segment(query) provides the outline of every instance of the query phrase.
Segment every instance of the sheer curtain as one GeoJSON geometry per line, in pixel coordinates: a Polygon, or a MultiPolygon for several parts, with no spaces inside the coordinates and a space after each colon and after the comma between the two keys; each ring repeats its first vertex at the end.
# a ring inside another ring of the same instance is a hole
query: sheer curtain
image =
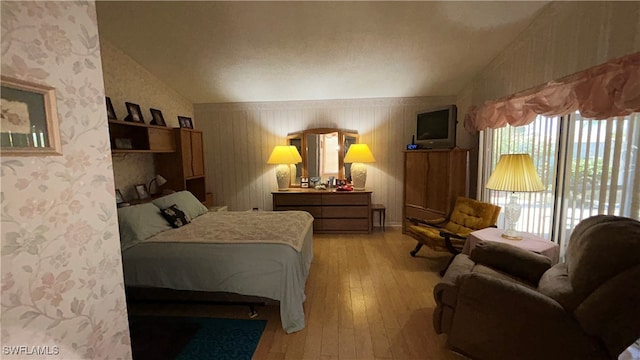
{"type": "Polygon", "coordinates": [[[579,113],[569,114],[566,154],[566,167],[562,193],[562,202],[559,233],[559,242],[566,248],[570,231],[580,220],[596,214],[608,214],[640,219],[640,113],[635,113],[628,116],[611,118],[606,120],[595,120],[582,117],[579,113]]]}
{"type": "MultiPolygon", "coordinates": [[[[486,130],[484,138],[485,151],[481,177],[484,185],[501,154],[525,152],[531,155],[546,188],[544,192],[519,194],[523,208],[516,230],[533,233],[561,244],[562,254],[567,246],[570,232],[580,220],[596,214],[610,214],[640,219],[640,113],[603,120],[595,120],[582,117],[577,111],[563,116],[549,117],[538,115],[532,123],[518,127],[507,126],[502,128],[486,130]]],[[[482,199],[504,207],[509,194],[484,189],[482,199]]],[[[502,214],[498,226],[503,227],[502,214]]]]}

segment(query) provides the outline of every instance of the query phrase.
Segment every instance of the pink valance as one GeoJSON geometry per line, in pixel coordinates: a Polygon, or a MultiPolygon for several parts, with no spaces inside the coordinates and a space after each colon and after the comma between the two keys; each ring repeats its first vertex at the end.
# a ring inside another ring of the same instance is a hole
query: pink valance
{"type": "Polygon", "coordinates": [[[465,129],[470,132],[480,131],[489,128],[499,128],[507,125],[516,126],[526,125],[534,121],[538,114],[548,116],[562,115],[577,110],[585,117],[596,119],[605,119],[617,116],[621,116],[640,111],[640,52],[605,63],[566,77],[560,80],[547,83],[542,86],[502,99],[488,102],[478,107],[472,106],[469,110],[464,121],[465,129]]]}

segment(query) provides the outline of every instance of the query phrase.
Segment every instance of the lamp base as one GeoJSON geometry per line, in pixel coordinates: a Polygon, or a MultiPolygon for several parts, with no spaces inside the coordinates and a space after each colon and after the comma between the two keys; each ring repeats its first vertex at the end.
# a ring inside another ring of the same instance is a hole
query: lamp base
{"type": "Polygon", "coordinates": [[[522,240],[522,236],[517,232],[508,230],[501,234],[501,237],[511,240],[522,240]]]}
{"type": "Polygon", "coordinates": [[[290,168],[288,164],[279,164],[276,168],[276,175],[278,187],[278,191],[288,191],[289,189],[290,175],[290,168]]]}
{"type": "Polygon", "coordinates": [[[351,174],[354,191],[364,191],[365,189],[366,180],[367,172],[366,165],[362,163],[352,163],[351,168],[351,174]]]}

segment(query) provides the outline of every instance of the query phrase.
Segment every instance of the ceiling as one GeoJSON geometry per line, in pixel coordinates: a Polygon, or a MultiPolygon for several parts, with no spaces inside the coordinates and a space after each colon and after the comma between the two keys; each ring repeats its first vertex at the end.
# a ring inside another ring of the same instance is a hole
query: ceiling
{"type": "Polygon", "coordinates": [[[430,96],[444,96],[455,95],[527,26],[548,2],[478,2],[435,1],[429,2],[303,2],[127,1],[97,1],[99,31],[101,36],[123,51],[183,96],[194,103],[205,103],[430,96]]]}

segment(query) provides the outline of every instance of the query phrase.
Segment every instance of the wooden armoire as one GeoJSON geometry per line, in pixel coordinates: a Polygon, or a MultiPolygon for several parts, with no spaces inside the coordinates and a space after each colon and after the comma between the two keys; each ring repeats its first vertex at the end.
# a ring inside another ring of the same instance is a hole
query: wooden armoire
{"type": "Polygon", "coordinates": [[[468,196],[469,188],[469,151],[464,149],[453,149],[415,150],[404,151],[404,191],[403,214],[403,232],[406,232],[407,228],[410,223],[408,219],[413,218],[424,220],[448,217],[454,206],[457,196],[468,196]]]}
{"type": "Polygon", "coordinates": [[[203,132],[197,130],[182,128],[173,129],[175,138],[176,148],[175,152],[163,154],[158,154],[155,159],[157,172],[167,179],[167,184],[163,187],[177,191],[184,190],[188,190],[197,198],[203,202],[207,201],[206,194],[206,190],[203,145],[203,132]]]}

